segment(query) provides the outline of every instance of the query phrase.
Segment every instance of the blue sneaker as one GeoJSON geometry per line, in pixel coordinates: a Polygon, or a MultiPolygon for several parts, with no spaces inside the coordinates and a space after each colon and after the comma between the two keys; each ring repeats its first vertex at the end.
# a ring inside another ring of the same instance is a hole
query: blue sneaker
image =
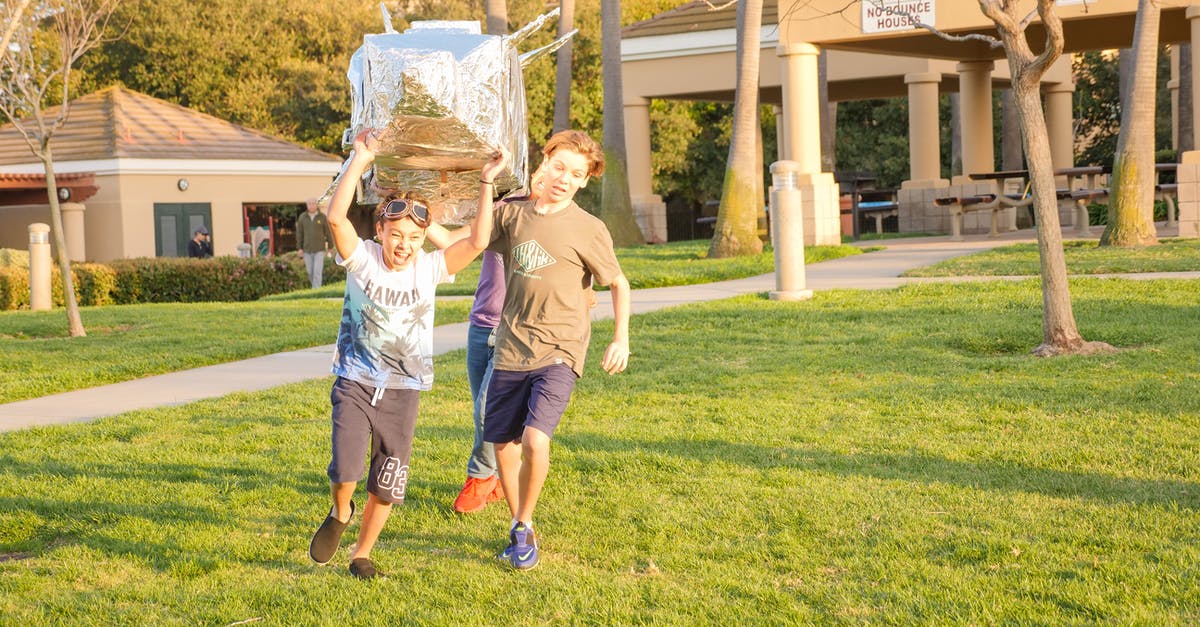
{"type": "Polygon", "coordinates": [[[511,565],[518,570],[528,570],[534,568],[539,562],[538,550],[534,531],[523,523],[519,523],[510,531],[511,565]]]}

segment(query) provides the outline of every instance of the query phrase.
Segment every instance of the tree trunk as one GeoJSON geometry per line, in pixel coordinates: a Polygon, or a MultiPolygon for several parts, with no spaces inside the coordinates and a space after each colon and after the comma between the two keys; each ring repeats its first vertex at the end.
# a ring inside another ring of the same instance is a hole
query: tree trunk
{"type": "Polygon", "coordinates": [[[623,101],[620,51],[621,7],[620,0],[601,0],[603,100],[603,147],[606,163],[605,172],[602,178],[602,200],[599,216],[605,223],[617,247],[645,244],[645,239],[633,216],[628,177],[624,130],[623,101]]]}
{"type": "Polygon", "coordinates": [[[1129,93],[1123,96],[1124,105],[1121,114],[1121,126],[1109,187],[1108,223],[1100,240],[1101,245],[1130,247],[1157,244],[1157,239],[1153,217],[1154,186],[1156,178],[1154,166],[1155,114],[1155,85],[1156,81],[1160,8],[1156,0],[1139,0],[1134,37],[1132,78],[1129,82],[1129,93]]]}
{"type": "Polygon", "coordinates": [[[823,48],[818,56],[818,89],[820,120],[821,161],[823,172],[834,172],[836,161],[836,102],[830,103],[828,93],[828,77],[827,65],[828,51],[823,48]]]}
{"type": "Polygon", "coordinates": [[[57,192],[57,185],[50,145],[45,141],[40,154],[44,167],[47,193],[51,214],[51,227],[55,253],[62,280],[64,300],[67,314],[69,335],[73,337],[85,337],[86,332],[82,323],[75,292],[69,256],[66,245],[61,209],[57,192]]]}
{"type": "Polygon", "coordinates": [[[486,10],[487,33],[493,35],[503,35],[508,34],[508,24],[506,0],[486,0],[485,4],[486,10]]]}
{"type": "Polygon", "coordinates": [[[949,94],[951,126],[950,177],[962,175],[962,129],[961,100],[958,92],[949,94]]]}
{"type": "Polygon", "coordinates": [[[1002,112],[1001,136],[1002,170],[1009,171],[1024,169],[1020,130],[1019,114],[1016,106],[1015,99],[1012,89],[1002,91],[1002,112]]]}
{"type": "Polygon", "coordinates": [[[1038,88],[1040,76],[1013,81],[1014,98],[1023,131],[1022,135],[1030,171],[1036,216],[1043,302],[1043,344],[1034,350],[1037,355],[1078,352],[1085,342],[1078,332],[1071,303],[1058,210],[1056,190],[1048,136],[1038,88]]]}
{"type": "MultiPolygon", "coordinates": [[[[556,77],[553,133],[570,128],[570,117],[571,85],[573,65],[573,41],[569,40],[556,52],[556,77]]],[[[560,0],[560,16],[558,33],[560,37],[573,30],[574,6],[574,0],[560,0]]]]}
{"type": "Polygon", "coordinates": [[[756,207],[755,186],[756,144],[755,131],[759,98],[759,64],[762,0],[745,0],[738,4],[737,15],[738,67],[730,151],[714,235],[709,251],[710,258],[758,254],[762,252],[762,243],[757,234],[757,216],[762,207],[756,207]]]}
{"type": "Polygon", "coordinates": [[[1179,44],[1180,53],[1177,121],[1178,126],[1177,161],[1180,160],[1183,152],[1195,150],[1195,135],[1193,121],[1193,108],[1195,104],[1192,97],[1193,91],[1191,52],[1191,44],[1179,44]]]}
{"type": "Polygon", "coordinates": [[[1040,54],[1034,56],[1023,30],[1016,30],[1021,19],[1016,14],[1018,7],[1003,0],[979,0],[981,10],[995,23],[1006,53],[1020,123],[1025,154],[1029,169],[1036,214],[1043,302],[1043,342],[1032,352],[1040,356],[1074,353],[1111,351],[1112,347],[1100,342],[1086,342],[1080,335],[1073,315],[1058,213],[1056,189],[1047,130],[1039,92],[1040,79],[1046,70],[1061,54],[1063,42],[1062,25],[1055,12],[1053,0],[1038,0],[1038,11],[1046,31],[1045,47],[1040,54]]]}

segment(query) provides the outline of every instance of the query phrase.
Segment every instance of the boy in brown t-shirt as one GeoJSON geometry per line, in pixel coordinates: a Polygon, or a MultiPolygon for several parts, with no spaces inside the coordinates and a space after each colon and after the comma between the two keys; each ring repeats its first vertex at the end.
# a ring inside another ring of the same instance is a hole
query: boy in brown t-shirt
{"type": "Polygon", "coordinates": [[[532,517],[548,471],[550,439],[570,398],[576,380],[582,373],[590,335],[590,318],[587,291],[592,282],[611,289],[614,315],[614,337],[604,353],[601,366],[611,375],[625,370],[629,356],[628,327],[631,291],[613,251],[612,240],[603,222],[578,207],[573,200],[575,193],[604,170],[604,156],[598,144],[581,131],[563,131],[553,135],[543,150],[543,192],[536,200],[511,203],[496,209],[490,249],[504,256],[507,290],[496,337],[493,376],[488,384],[484,420],[484,440],[494,444],[503,489],[513,517],[508,546],[499,557],[521,570],[535,567],[539,560],[532,517]]]}

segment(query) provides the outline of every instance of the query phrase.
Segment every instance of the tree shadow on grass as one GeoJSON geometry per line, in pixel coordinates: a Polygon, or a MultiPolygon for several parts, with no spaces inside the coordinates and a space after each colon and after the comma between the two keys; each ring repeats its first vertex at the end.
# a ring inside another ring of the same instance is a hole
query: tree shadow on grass
{"type": "Polygon", "coordinates": [[[997,460],[958,461],[930,455],[865,453],[848,455],[815,448],[775,447],[718,440],[629,440],[601,434],[575,432],[555,438],[559,444],[577,449],[629,454],[634,451],[644,451],[667,456],[688,458],[707,464],[719,463],[734,464],[761,470],[780,468],[829,473],[844,476],[934,484],[951,484],[979,490],[1035,494],[1056,498],[1069,498],[1144,506],[1161,506],[1200,510],[1200,483],[1169,479],[1138,479],[1087,472],[1050,469],[997,460]]]}

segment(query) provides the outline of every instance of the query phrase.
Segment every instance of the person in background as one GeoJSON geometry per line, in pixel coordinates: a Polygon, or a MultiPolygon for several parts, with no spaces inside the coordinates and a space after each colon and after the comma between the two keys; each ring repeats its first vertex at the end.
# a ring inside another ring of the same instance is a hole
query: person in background
{"type": "Polygon", "coordinates": [[[323,267],[327,252],[332,246],[332,237],[326,216],[319,210],[317,198],[310,198],[306,201],[307,205],[307,211],[299,215],[296,221],[296,232],[297,246],[303,257],[307,274],[312,288],[322,287],[323,279],[323,267]]]}
{"type": "Polygon", "coordinates": [[[213,256],[211,242],[209,238],[209,233],[206,227],[201,224],[194,232],[193,237],[188,244],[188,256],[192,258],[207,258],[213,256]]]}

